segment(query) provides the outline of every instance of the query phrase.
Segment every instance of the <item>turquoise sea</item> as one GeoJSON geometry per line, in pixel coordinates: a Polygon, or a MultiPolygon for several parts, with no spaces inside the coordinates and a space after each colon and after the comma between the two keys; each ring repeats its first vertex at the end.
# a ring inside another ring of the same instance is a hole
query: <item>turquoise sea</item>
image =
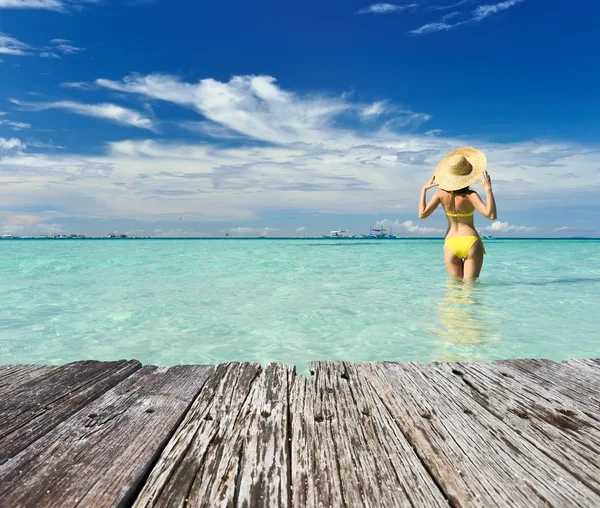
{"type": "Polygon", "coordinates": [[[486,243],[487,254],[481,279],[473,286],[449,281],[442,260],[442,240],[353,241],[349,240],[1,240],[0,250],[0,363],[38,363],[59,364],[82,359],[138,359],[145,364],[213,363],[232,360],[285,362],[305,371],[310,360],[343,359],[359,362],[377,360],[414,361],[481,361],[506,358],[541,357],[555,360],[600,356],[600,240],[492,240],[486,243]]]}

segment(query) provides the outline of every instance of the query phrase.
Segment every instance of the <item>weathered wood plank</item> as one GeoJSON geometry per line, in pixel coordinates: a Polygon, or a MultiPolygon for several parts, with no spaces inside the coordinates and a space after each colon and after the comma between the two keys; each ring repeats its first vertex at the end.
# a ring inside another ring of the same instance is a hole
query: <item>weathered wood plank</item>
{"type": "Polygon", "coordinates": [[[292,393],[292,457],[291,470],[293,486],[293,506],[448,506],[444,497],[379,398],[365,381],[355,364],[348,362],[314,362],[310,367],[314,375],[309,381],[302,377],[295,380],[292,393]]]}
{"type": "MultiPolygon", "coordinates": [[[[232,506],[237,498],[235,487],[243,458],[230,453],[225,456],[225,448],[231,450],[231,440],[239,436],[237,429],[238,423],[245,415],[242,410],[261,371],[260,365],[253,363],[227,363],[218,365],[167,446],[152,471],[134,506],[159,506],[168,507],[185,505],[193,497],[201,506],[232,506]],[[207,497],[201,498],[204,492],[207,497]]],[[[241,447],[238,441],[238,447],[232,449],[240,451],[241,447]]]]}
{"type": "Polygon", "coordinates": [[[137,360],[124,361],[106,362],[88,361],[71,363],[51,370],[46,374],[19,385],[0,401],[0,465],[15,455],[70,416],[140,368],[141,364],[137,360]]]}
{"type": "Polygon", "coordinates": [[[211,366],[180,366],[167,369],[150,366],[139,370],[41,438],[4,465],[0,466],[0,497],[4,506],[42,506],[46,507],[85,506],[104,507],[130,504],[159,454],[213,369],[211,366]]]}
{"type": "Polygon", "coordinates": [[[57,367],[51,366],[28,364],[15,364],[11,365],[4,365],[0,366],[0,401],[7,396],[20,385],[28,382],[38,377],[46,375],[57,367]]]}
{"type": "Polygon", "coordinates": [[[548,360],[535,359],[537,360],[503,360],[492,363],[503,367],[509,375],[515,371],[529,378],[531,385],[561,394],[569,398],[590,416],[600,422],[600,369],[587,366],[585,371],[563,362],[559,363],[548,360]]]}
{"type": "Polygon", "coordinates": [[[213,478],[202,478],[198,480],[199,490],[194,490],[189,503],[201,504],[204,496],[219,493],[225,505],[227,499],[239,506],[264,507],[286,507],[290,505],[291,490],[289,471],[289,385],[295,374],[295,368],[286,366],[280,363],[267,364],[254,386],[247,402],[242,409],[242,417],[237,426],[239,434],[236,438],[241,448],[236,445],[224,450],[224,456],[239,453],[242,459],[237,473],[238,481],[226,493],[223,488],[216,490],[214,486],[207,488],[213,478]]]}
{"type": "Polygon", "coordinates": [[[508,424],[486,411],[481,411],[480,401],[458,389],[436,365],[412,364],[370,363],[359,367],[386,405],[430,472],[453,504],[461,506],[600,506],[600,496],[541,452],[508,424]]]}
{"type": "Polygon", "coordinates": [[[574,411],[572,401],[565,396],[535,385],[531,385],[528,378],[516,372],[512,375],[506,372],[505,367],[491,363],[455,363],[427,367],[437,369],[453,383],[456,388],[472,396],[474,400],[480,404],[481,409],[473,408],[474,415],[486,410],[507,424],[552,460],[568,471],[591,489],[600,495],[600,425],[580,411],[574,411]]]}
{"type": "Polygon", "coordinates": [[[599,368],[600,366],[600,358],[592,359],[569,359],[559,362],[564,365],[568,365],[570,367],[576,367],[578,368],[583,367],[587,367],[591,369],[596,377],[600,376],[599,368]]]}

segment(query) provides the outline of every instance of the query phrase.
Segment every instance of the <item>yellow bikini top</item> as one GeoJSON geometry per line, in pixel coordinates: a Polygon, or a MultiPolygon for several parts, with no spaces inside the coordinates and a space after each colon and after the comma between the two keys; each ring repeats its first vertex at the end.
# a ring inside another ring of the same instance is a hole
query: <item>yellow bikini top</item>
{"type": "Polygon", "coordinates": [[[460,214],[462,213],[447,213],[446,211],[446,215],[450,217],[470,217],[474,215],[475,211],[475,208],[474,210],[468,213],[460,214]]]}

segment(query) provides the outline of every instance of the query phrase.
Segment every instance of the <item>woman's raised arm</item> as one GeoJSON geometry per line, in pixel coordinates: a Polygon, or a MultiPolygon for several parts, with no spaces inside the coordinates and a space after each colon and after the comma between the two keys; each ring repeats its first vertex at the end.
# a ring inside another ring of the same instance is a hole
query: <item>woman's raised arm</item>
{"type": "Polygon", "coordinates": [[[474,206],[482,215],[491,220],[497,220],[497,212],[495,200],[492,189],[491,179],[487,171],[484,171],[482,179],[480,182],[486,193],[486,203],[483,202],[479,195],[475,192],[473,192],[467,195],[468,198],[474,206]]]}
{"type": "Polygon", "coordinates": [[[419,218],[424,219],[428,217],[437,207],[440,203],[440,199],[437,190],[432,198],[428,204],[426,198],[426,193],[428,189],[438,186],[440,184],[435,183],[435,176],[433,176],[427,184],[422,188],[420,197],[419,208],[419,218]]]}

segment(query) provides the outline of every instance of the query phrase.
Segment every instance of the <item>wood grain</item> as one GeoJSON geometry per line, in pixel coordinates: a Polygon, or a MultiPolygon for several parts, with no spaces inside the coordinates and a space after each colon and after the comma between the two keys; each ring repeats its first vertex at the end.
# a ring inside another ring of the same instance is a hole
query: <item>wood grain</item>
{"type": "Polygon", "coordinates": [[[57,367],[52,366],[29,364],[16,364],[14,365],[4,365],[0,366],[0,402],[19,386],[28,382],[36,378],[44,376],[57,367]]]}
{"type": "Polygon", "coordinates": [[[365,380],[355,364],[348,362],[315,362],[310,365],[313,376],[308,380],[302,377],[296,378],[291,399],[292,421],[292,458],[293,506],[448,506],[445,498],[377,395],[365,380]]]}
{"type": "Polygon", "coordinates": [[[123,360],[114,362],[85,361],[72,363],[55,368],[16,387],[6,396],[0,400],[0,464],[5,462],[55,427],[64,420],[101,395],[140,368],[141,364],[137,360],[127,361],[123,360]]]}
{"type": "Polygon", "coordinates": [[[580,410],[580,405],[558,392],[531,384],[529,378],[516,372],[510,374],[502,365],[477,363],[440,364],[440,374],[446,376],[458,390],[470,395],[480,404],[481,410],[474,407],[473,411],[487,411],[506,423],[558,465],[568,471],[591,489],[600,495],[600,428],[596,426],[596,422],[580,410]]]}
{"type": "Polygon", "coordinates": [[[362,364],[360,368],[386,405],[432,475],[454,505],[463,506],[596,506],[600,504],[600,496],[534,446],[506,421],[481,408],[485,404],[484,397],[476,391],[468,394],[456,388],[456,381],[435,364],[391,363],[362,364]]]}
{"type": "Polygon", "coordinates": [[[208,366],[181,366],[169,368],[145,367],[132,375],[32,444],[9,462],[0,467],[0,497],[4,506],[85,506],[104,507],[130,504],[167,441],[213,369],[208,366]]]}
{"type": "Polygon", "coordinates": [[[236,489],[239,467],[241,461],[240,450],[238,420],[244,417],[242,410],[261,371],[260,365],[253,363],[227,363],[218,365],[160,457],[135,503],[135,507],[150,506],[174,507],[187,505],[194,498],[198,506],[230,506],[236,498],[236,489]]]}

